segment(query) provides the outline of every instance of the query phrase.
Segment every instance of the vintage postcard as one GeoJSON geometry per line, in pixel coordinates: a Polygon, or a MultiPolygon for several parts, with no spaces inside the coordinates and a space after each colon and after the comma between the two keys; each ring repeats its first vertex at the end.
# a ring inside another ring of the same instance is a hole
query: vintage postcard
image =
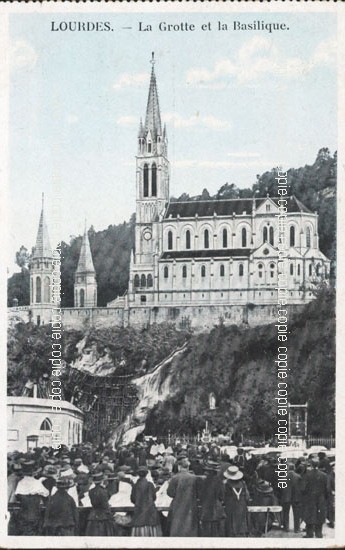
{"type": "Polygon", "coordinates": [[[2,492],[1,546],[9,548],[237,548],[334,548],[344,544],[344,428],[342,354],[344,336],[343,302],[344,198],[344,48],[345,14],[337,4],[149,3],[48,3],[9,4],[0,6],[2,155],[1,166],[2,280],[2,472],[8,488],[2,492]]]}

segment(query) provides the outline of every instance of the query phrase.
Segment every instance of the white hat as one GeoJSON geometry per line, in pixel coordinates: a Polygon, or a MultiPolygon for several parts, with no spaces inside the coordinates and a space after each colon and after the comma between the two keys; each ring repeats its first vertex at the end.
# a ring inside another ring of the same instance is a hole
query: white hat
{"type": "Polygon", "coordinates": [[[239,469],[237,466],[229,466],[225,472],[223,474],[227,479],[234,480],[238,480],[243,478],[243,474],[239,469]]]}

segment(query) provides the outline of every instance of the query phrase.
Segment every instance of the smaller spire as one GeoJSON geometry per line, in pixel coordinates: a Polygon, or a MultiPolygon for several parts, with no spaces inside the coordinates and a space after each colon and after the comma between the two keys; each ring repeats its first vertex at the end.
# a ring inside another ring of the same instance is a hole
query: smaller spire
{"type": "Polygon", "coordinates": [[[50,243],[49,236],[44,214],[44,193],[42,193],[42,205],[40,217],[38,230],[37,234],[36,243],[33,254],[33,259],[42,258],[52,258],[52,251],[50,243]]]}
{"type": "Polygon", "coordinates": [[[142,118],[140,118],[140,121],[138,134],[138,138],[143,138],[145,135],[144,127],[143,125],[142,118]]]}
{"type": "Polygon", "coordinates": [[[95,270],[93,262],[88,235],[86,227],[86,218],[85,221],[85,227],[81,247],[78,265],[76,273],[95,273],[95,270]]]}

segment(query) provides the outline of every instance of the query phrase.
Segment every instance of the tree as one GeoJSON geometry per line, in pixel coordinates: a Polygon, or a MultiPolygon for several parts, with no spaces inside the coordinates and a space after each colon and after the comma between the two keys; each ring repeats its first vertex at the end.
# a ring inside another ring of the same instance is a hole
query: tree
{"type": "Polygon", "coordinates": [[[16,264],[20,267],[22,271],[28,268],[29,263],[30,259],[30,255],[27,249],[23,244],[18,251],[16,253],[16,257],[15,255],[16,260],[16,264]]]}

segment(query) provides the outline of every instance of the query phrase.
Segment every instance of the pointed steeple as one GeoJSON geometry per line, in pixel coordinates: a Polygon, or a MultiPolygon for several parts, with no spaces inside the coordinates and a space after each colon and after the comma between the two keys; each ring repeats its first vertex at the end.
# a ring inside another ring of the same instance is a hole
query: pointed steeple
{"type": "Polygon", "coordinates": [[[138,134],[138,138],[143,138],[145,135],[145,131],[143,126],[142,119],[140,119],[139,129],[138,134]]]}
{"type": "Polygon", "coordinates": [[[154,140],[157,135],[162,135],[162,130],[160,112],[156,79],[154,68],[155,61],[154,58],[154,52],[152,52],[152,57],[151,61],[152,67],[150,83],[148,99],[146,112],[145,125],[145,133],[151,131],[151,133],[154,140]]]}
{"type": "Polygon", "coordinates": [[[95,271],[91,252],[89,240],[88,235],[86,228],[86,223],[83,236],[79,259],[77,270],[76,269],[76,274],[87,273],[95,273],[95,271]]]}
{"type": "Polygon", "coordinates": [[[52,251],[49,238],[48,231],[45,219],[44,212],[44,193],[42,193],[42,205],[37,236],[36,243],[33,254],[33,259],[42,258],[52,258],[52,251]]]}

